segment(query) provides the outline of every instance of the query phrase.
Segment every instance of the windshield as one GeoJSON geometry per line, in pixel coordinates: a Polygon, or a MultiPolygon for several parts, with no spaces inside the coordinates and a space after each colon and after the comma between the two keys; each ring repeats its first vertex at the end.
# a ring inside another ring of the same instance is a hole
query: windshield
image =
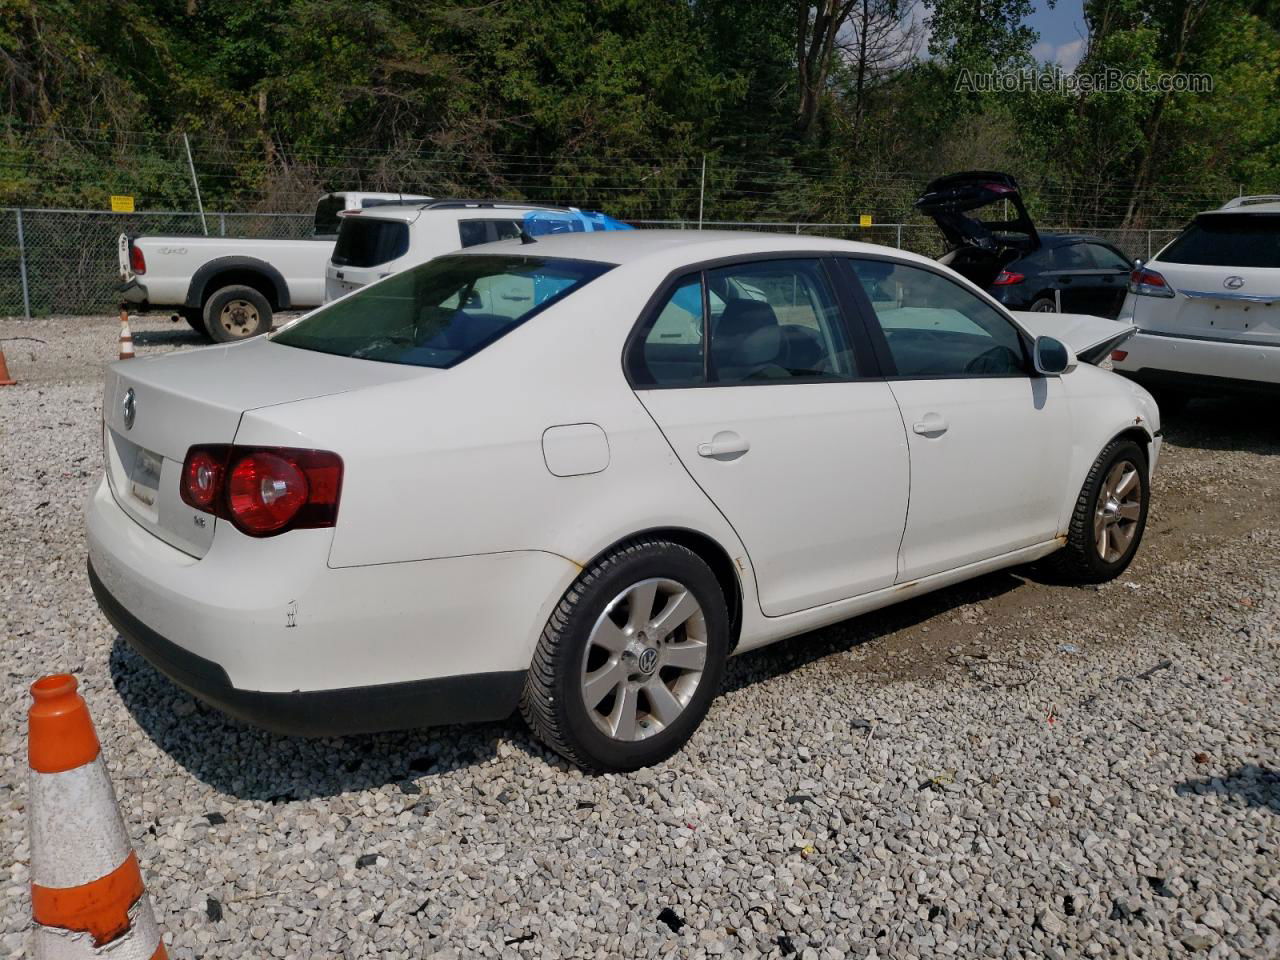
{"type": "Polygon", "coordinates": [[[1242,214],[1215,214],[1199,217],[1156,258],[1159,262],[1208,266],[1280,268],[1280,215],[1256,213],[1242,214]]]}
{"type": "Polygon", "coordinates": [[[299,348],[357,358],[447,369],[470,357],[549,306],[561,300],[611,268],[610,264],[529,256],[473,255],[439,257],[369,286],[306,317],[273,336],[275,342],[299,348]]]}

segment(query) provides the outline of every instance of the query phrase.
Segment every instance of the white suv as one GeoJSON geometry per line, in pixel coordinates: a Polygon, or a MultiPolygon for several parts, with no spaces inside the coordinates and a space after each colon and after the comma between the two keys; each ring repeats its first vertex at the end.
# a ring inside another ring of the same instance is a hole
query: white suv
{"type": "Polygon", "coordinates": [[[519,238],[524,229],[531,234],[626,229],[625,225],[602,214],[580,211],[575,208],[470,200],[436,200],[428,203],[382,206],[374,210],[348,210],[341,212],[337,243],[326,268],[325,303],[334,300],[372,282],[445,253],[485,243],[519,238]]]}
{"type": "Polygon", "coordinates": [[[1138,333],[1113,354],[1114,369],[1158,394],[1162,406],[1176,405],[1192,395],[1280,393],[1280,196],[1238,197],[1217,210],[1202,213],[1152,260],[1134,269],[1119,319],[1136,325],[1138,333]]]}

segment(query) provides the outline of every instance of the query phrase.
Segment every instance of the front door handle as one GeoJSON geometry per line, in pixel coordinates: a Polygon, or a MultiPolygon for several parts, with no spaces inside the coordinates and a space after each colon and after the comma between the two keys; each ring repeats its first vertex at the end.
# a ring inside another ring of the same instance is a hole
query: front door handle
{"type": "Polygon", "coordinates": [[[697,452],[700,457],[721,460],[733,460],[749,451],[750,445],[748,441],[733,431],[718,431],[711,440],[698,443],[697,452]]]}
{"type": "Polygon", "coordinates": [[[946,432],[949,426],[945,418],[934,412],[926,413],[923,418],[912,425],[915,433],[923,436],[932,437],[940,436],[946,432]]]}

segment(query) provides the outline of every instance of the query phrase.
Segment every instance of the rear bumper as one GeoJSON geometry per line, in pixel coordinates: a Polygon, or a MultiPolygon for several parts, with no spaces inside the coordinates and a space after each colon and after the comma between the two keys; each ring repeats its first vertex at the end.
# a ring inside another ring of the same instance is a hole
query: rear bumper
{"type": "Polygon", "coordinates": [[[118,285],[116,291],[119,300],[136,305],[143,309],[149,307],[149,295],[146,286],[138,281],[136,277],[118,285]]]}
{"type": "Polygon", "coordinates": [[[266,692],[237,689],[221,666],[170,641],[138,620],[107,590],[89,562],[88,573],[94,595],[104,615],[131,647],[174,683],[223,712],[260,727],[282,734],[309,736],[348,735],[453,723],[503,719],[517,707],[525,679],[525,671],[506,671],[318,691],[266,692]]]}
{"type": "Polygon", "coordinates": [[[1150,389],[1174,389],[1205,394],[1227,394],[1272,395],[1280,393],[1280,345],[1254,344],[1144,332],[1138,332],[1121,347],[1128,353],[1124,360],[1113,362],[1114,370],[1150,389]]]}
{"type": "Polygon", "coordinates": [[[540,629],[577,571],[569,561],[549,553],[528,551],[338,568],[327,566],[332,530],[300,530],[262,541],[247,537],[220,521],[210,550],[198,559],[174,548],[142,528],[120,508],[104,480],[89,499],[85,520],[92,582],[102,610],[130,644],[176,683],[230,714],[277,731],[312,735],[352,733],[506,717],[515,707],[540,629]]]}

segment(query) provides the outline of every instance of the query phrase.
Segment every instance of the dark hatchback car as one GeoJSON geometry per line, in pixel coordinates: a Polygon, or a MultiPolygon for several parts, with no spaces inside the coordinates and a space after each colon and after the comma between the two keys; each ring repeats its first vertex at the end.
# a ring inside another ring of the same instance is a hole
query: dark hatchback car
{"type": "Polygon", "coordinates": [[[947,251],[939,260],[984,288],[1009,309],[1090,314],[1115,319],[1124,301],[1129,275],[1135,265],[1117,247],[1091,235],[1039,232],[1026,211],[1015,178],[999,172],[972,171],[945,176],[930,183],[915,207],[935,220],[947,240],[947,251]],[[998,204],[1006,211],[1004,220],[982,220],[975,212],[998,204]]]}

